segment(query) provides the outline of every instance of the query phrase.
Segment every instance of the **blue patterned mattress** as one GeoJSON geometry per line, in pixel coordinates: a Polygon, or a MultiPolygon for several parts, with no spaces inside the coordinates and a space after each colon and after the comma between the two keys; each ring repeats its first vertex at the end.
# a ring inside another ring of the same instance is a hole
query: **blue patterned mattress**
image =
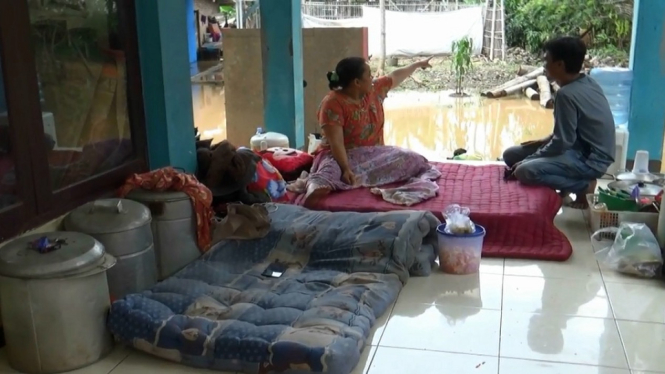
{"type": "Polygon", "coordinates": [[[405,211],[381,213],[335,213],[310,211],[294,205],[279,205],[271,214],[271,231],[262,239],[224,241],[172,277],[145,292],[128,296],[113,303],[108,322],[109,328],[119,341],[151,354],[187,365],[225,371],[239,371],[247,373],[318,373],[345,374],[351,372],[357,363],[371,327],[393,302],[410,275],[429,275],[435,257],[437,219],[429,212],[405,211]],[[279,278],[269,278],[261,275],[269,264],[276,260],[289,264],[289,269],[279,278]]]}

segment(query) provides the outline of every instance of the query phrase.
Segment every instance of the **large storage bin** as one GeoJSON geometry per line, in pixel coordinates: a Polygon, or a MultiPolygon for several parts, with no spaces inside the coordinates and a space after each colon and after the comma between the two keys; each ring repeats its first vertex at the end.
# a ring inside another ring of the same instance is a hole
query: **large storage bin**
{"type": "Polygon", "coordinates": [[[0,248],[0,304],[6,344],[7,357],[11,367],[23,373],[59,373],[87,366],[99,360],[113,349],[113,341],[106,327],[106,318],[110,304],[106,273],[115,263],[114,257],[104,253],[103,245],[86,234],[67,232],[53,232],[46,234],[37,234],[21,237],[0,248]],[[32,247],[32,243],[46,236],[50,242],[61,240],[61,246],[47,253],[41,253],[32,247]]]}
{"type": "Polygon", "coordinates": [[[601,87],[609,103],[615,121],[615,125],[623,127],[627,127],[630,110],[630,100],[633,76],[631,69],[614,67],[603,67],[601,68],[595,68],[591,70],[590,75],[601,87]]]}
{"type": "Polygon", "coordinates": [[[128,194],[126,198],[146,204],[152,215],[152,221],[151,226],[154,239],[158,273],[158,279],[162,280],[172,275],[199,257],[201,253],[197,245],[196,224],[196,219],[190,198],[187,194],[180,192],[159,192],[136,189],[128,194]]]}
{"type": "Polygon", "coordinates": [[[88,203],[72,211],[64,220],[64,226],[66,230],[89,234],[103,244],[107,253],[113,255],[117,260],[116,266],[108,271],[108,280],[111,299],[121,298],[128,294],[140,292],[153,286],[157,281],[157,270],[151,225],[151,215],[149,209],[144,205],[135,201],[124,199],[104,199],[88,203]]]}

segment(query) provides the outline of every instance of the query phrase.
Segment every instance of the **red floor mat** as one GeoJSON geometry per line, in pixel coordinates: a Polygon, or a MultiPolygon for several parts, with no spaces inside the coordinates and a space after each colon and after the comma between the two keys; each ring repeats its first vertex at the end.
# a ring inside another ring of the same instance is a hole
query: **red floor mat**
{"type": "Polygon", "coordinates": [[[439,183],[439,195],[435,198],[409,208],[391,204],[363,189],[332,193],[315,208],[319,210],[367,212],[387,211],[403,209],[429,210],[441,218],[441,213],[447,205],[456,203],[470,208],[473,221],[485,227],[487,231],[483,249],[483,257],[495,257],[563,261],[567,260],[572,254],[572,248],[568,239],[554,225],[553,220],[561,205],[561,200],[555,192],[547,188],[535,187],[526,187],[516,182],[504,182],[503,177],[504,167],[496,165],[475,166],[456,163],[432,163],[443,173],[439,183]]]}

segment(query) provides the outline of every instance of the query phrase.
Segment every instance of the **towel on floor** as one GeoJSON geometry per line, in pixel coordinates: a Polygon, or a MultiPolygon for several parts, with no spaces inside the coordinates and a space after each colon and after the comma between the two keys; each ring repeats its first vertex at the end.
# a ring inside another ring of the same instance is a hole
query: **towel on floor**
{"type": "Polygon", "coordinates": [[[245,205],[243,204],[228,204],[226,207],[227,210],[225,218],[215,222],[213,237],[212,241],[213,245],[222,240],[238,239],[239,240],[248,240],[261,238],[266,236],[270,229],[270,223],[269,212],[264,204],[245,205]]]}

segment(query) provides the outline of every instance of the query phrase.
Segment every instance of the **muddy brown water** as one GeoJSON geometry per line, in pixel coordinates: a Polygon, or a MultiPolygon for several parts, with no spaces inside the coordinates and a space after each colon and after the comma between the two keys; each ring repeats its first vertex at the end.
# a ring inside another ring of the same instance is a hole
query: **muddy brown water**
{"type": "Polygon", "coordinates": [[[215,143],[226,139],[226,119],[224,95],[223,88],[209,84],[193,84],[192,89],[194,124],[199,130],[202,139],[208,139],[212,138],[215,143]]]}
{"type": "Polygon", "coordinates": [[[538,103],[519,97],[496,99],[487,99],[476,96],[464,98],[451,98],[450,92],[434,93],[410,92],[397,92],[389,95],[385,102],[385,113],[386,121],[384,131],[386,143],[403,147],[417,151],[431,160],[441,160],[451,156],[456,148],[465,148],[470,153],[477,154],[485,160],[495,160],[503,154],[503,149],[526,140],[541,138],[550,134],[553,126],[553,115],[552,110],[541,108],[538,103]]]}
{"type": "MultiPolygon", "coordinates": [[[[434,93],[412,92],[394,92],[385,100],[385,144],[401,146],[419,152],[431,160],[442,160],[451,156],[456,148],[465,148],[470,153],[478,154],[485,160],[495,160],[502,155],[504,149],[525,140],[541,138],[551,133],[553,124],[552,110],[541,108],[538,103],[517,97],[498,99],[485,99],[478,96],[463,98],[451,98],[448,92],[434,93]]],[[[224,93],[222,88],[204,84],[192,86],[195,125],[202,132],[202,138],[213,138],[215,142],[226,138],[226,121],[224,109],[224,93]]]]}

